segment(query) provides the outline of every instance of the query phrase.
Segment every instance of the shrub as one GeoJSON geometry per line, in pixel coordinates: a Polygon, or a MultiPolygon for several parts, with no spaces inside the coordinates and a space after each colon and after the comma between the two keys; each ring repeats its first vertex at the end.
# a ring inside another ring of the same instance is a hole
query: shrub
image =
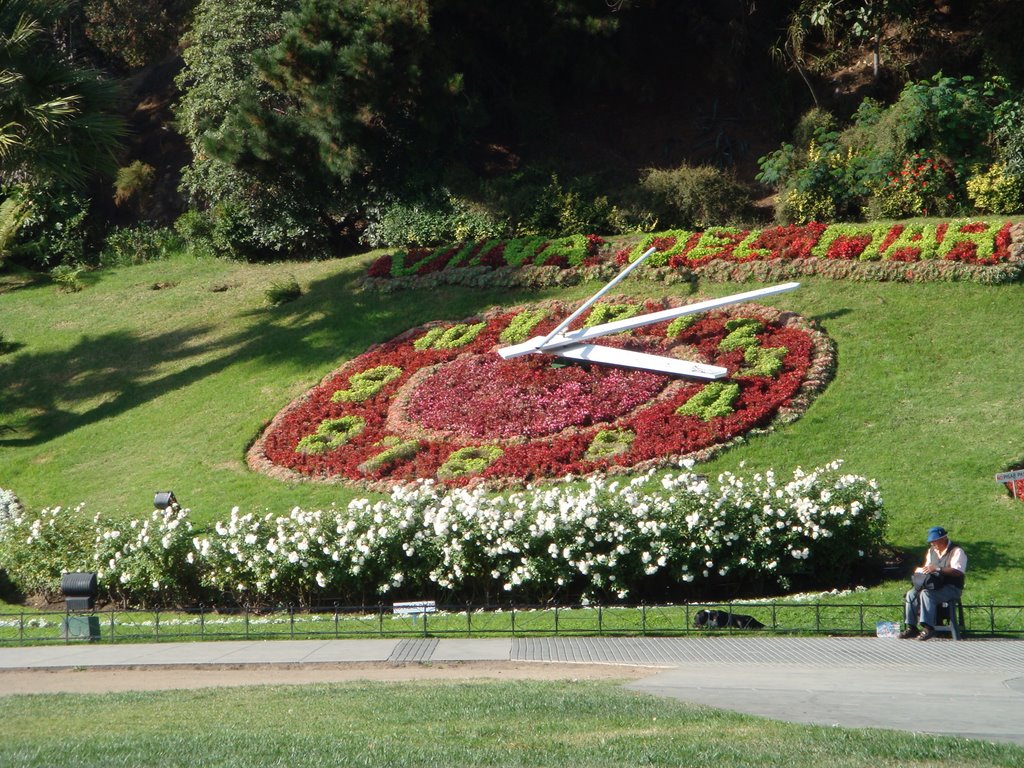
{"type": "Polygon", "coordinates": [[[273,308],[296,300],[302,296],[302,290],[294,276],[290,276],[287,280],[273,283],[265,292],[266,303],[273,308]]]}
{"type": "Polygon", "coordinates": [[[99,256],[99,265],[105,267],[128,266],[164,259],[184,246],[182,239],[173,229],[156,227],[148,224],[141,224],[131,228],[117,228],[108,235],[99,256]]]}
{"type": "Polygon", "coordinates": [[[582,232],[617,233],[635,229],[624,213],[599,191],[597,182],[589,177],[573,178],[563,182],[557,174],[547,173],[534,167],[485,183],[480,194],[493,215],[506,221],[509,233],[517,237],[573,235],[582,232]]]}
{"type": "Polygon", "coordinates": [[[18,509],[0,528],[0,568],[6,571],[11,582],[23,593],[40,595],[48,599],[56,599],[60,596],[59,585],[63,573],[92,570],[92,538],[87,519],[81,506],[70,510],[59,507],[43,510],[35,516],[18,509]]]}
{"type": "Polygon", "coordinates": [[[192,526],[186,511],[173,505],[164,509],[155,509],[149,517],[122,522],[103,520],[97,515],[93,520],[94,543],[89,570],[94,570],[110,598],[126,605],[130,603],[144,607],[169,603],[181,604],[197,597],[198,577],[192,545],[192,526]]]}
{"type": "Polygon", "coordinates": [[[408,200],[398,200],[370,209],[367,214],[368,224],[362,236],[362,241],[373,247],[420,247],[492,238],[504,234],[505,225],[484,211],[456,197],[447,190],[437,190],[408,200]]]}
{"type": "Polygon", "coordinates": [[[876,206],[872,207],[871,212],[881,218],[901,218],[917,216],[946,216],[952,212],[959,196],[955,173],[951,164],[943,158],[937,158],[922,152],[917,152],[905,159],[899,169],[889,173],[885,183],[876,192],[876,206]]]}
{"type": "Polygon", "coordinates": [[[54,266],[86,263],[87,245],[91,238],[90,225],[88,218],[88,200],[83,194],[60,184],[53,183],[45,185],[22,189],[19,193],[25,203],[17,231],[16,243],[12,244],[9,258],[33,269],[48,269],[54,266]]]}
{"type": "Polygon", "coordinates": [[[83,288],[83,284],[81,280],[81,275],[85,268],[81,265],[61,264],[50,270],[50,276],[60,292],[75,292],[79,291],[83,288]]]}
{"type": "Polygon", "coordinates": [[[661,224],[676,227],[699,228],[723,224],[742,218],[750,203],[750,191],[735,178],[734,174],[709,166],[689,166],[685,164],[670,170],[648,169],[639,184],[640,192],[649,209],[657,216],[661,224]]]}
{"type": "Polygon", "coordinates": [[[986,171],[975,174],[966,183],[967,193],[974,206],[980,211],[996,214],[1010,214],[1020,212],[1024,203],[1024,176],[1008,173],[1006,164],[998,163],[993,165],[986,171]]]}

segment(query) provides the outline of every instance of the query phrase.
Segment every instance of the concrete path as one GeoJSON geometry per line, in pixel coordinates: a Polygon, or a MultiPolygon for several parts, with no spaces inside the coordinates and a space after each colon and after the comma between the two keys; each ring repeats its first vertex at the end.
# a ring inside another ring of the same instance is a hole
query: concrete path
{"type": "Polygon", "coordinates": [[[892,729],[1024,744],[1024,640],[970,639],[960,642],[940,638],[927,643],[871,638],[808,638],[725,636],[710,637],[652,638],[558,638],[217,641],[188,643],[64,645],[0,648],[0,687],[4,670],[190,666],[270,664],[313,665],[375,662],[385,664],[473,661],[642,665],[663,670],[626,685],[633,690],[790,722],[892,729]]]}

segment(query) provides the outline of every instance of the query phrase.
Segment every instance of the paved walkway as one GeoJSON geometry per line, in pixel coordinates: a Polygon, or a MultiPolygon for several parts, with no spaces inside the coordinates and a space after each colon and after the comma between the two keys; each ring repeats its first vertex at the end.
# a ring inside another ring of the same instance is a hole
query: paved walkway
{"type": "Polygon", "coordinates": [[[927,643],[871,638],[703,637],[673,638],[558,638],[220,641],[186,643],[66,645],[0,648],[0,687],[4,670],[187,665],[201,670],[203,665],[393,663],[484,661],[642,665],[661,670],[653,675],[627,684],[630,689],[780,720],[852,727],[871,727],[960,736],[1024,745],[1024,640],[970,639],[958,642],[940,638],[927,643]]]}

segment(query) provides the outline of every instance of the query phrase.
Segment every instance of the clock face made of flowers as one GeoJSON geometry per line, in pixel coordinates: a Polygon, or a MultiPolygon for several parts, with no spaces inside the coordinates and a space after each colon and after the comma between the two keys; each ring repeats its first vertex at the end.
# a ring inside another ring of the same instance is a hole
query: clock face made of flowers
{"type": "MultiPolygon", "coordinates": [[[[478,482],[499,486],[601,471],[623,471],[676,462],[685,457],[702,460],[743,435],[798,416],[830,378],[835,356],[830,339],[799,316],[756,305],[740,305],[645,326],[602,341],[606,346],[725,367],[729,374],[712,382],[673,377],[653,372],[597,365],[559,364],[546,354],[502,359],[496,350],[552,331],[573,307],[554,301],[506,309],[498,308],[459,322],[436,322],[413,328],[349,361],[279,413],[252,446],[247,457],[251,468],[280,478],[344,482],[380,489],[426,477],[455,486],[478,482]]],[[[595,305],[582,318],[585,328],[683,305],[673,298],[637,303],[617,296],[595,305]]]]}

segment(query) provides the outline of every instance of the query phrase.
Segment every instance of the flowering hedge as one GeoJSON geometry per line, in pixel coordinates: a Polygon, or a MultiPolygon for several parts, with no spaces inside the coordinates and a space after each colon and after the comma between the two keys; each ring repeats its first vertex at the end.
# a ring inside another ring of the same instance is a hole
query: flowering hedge
{"type": "MultiPolygon", "coordinates": [[[[605,366],[555,365],[549,356],[533,355],[503,360],[496,349],[551,330],[572,308],[564,303],[550,302],[507,309],[498,308],[458,323],[435,323],[413,329],[351,360],[283,410],[254,443],[247,456],[250,467],[283,479],[339,480],[385,490],[395,483],[430,477],[454,486],[486,481],[492,487],[566,475],[639,468],[678,461],[683,456],[703,458],[750,431],[795,418],[830,378],[835,358],[830,340],[799,317],[752,304],[651,325],[605,339],[604,343],[721,366],[728,370],[728,387],[653,373],[605,366]]],[[[584,323],[679,305],[675,298],[635,305],[626,299],[612,298],[594,307],[584,323]]]]}
{"type": "Polygon", "coordinates": [[[415,282],[487,282],[486,273],[499,271],[498,283],[516,283],[516,272],[519,284],[567,283],[565,272],[578,273],[583,277],[599,277],[635,259],[652,246],[659,249],[639,274],[661,279],[698,276],[718,280],[771,280],[807,275],[820,275],[840,279],[915,281],[942,280],[968,280],[992,284],[1019,280],[1024,269],[1021,226],[1009,221],[997,226],[984,221],[954,220],[933,224],[821,224],[789,225],[753,230],[716,226],[703,231],[675,230],[647,234],[613,253],[595,236],[577,236],[580,246],[574,257],[561,259],[544,258],[544,250],[535,259],[502,259],[498,240],[437,249],[426,255],[414,250],[385,256],[371,265],[368,274],[371,284],[388,289],[415,282]],[[465,254],[482,252],[493,255],[489,259],[465,258],[465,254]]]}
{"type": "Polygon", "coordinates": [[[744,476],[724,472],[712,481],[684,470],[658,477],[651,471],[626,482],[595,475],[578,484],[490,495],[480,489],[450,488],[428,481],[395,488],[385,500],[354,499],[345,510],[293,510],[287,515],[243,513],[236,508],[205,535],[194,536],[185,510],[170,509],[118,525],[94,518],[86,550],[70,554],[61,546],[90,526],[80,510],[45,510],[36,516],[21,513],[0,527],[0,564],[22,590],[56,593],[62,570],[96,570],[106,596],[128,603],[152,604],[232,597],[244,603],[305,602],[324,596],[351,601],[431,595],[454,600],[490,600],[503,595],[523,599],[636,596],[667,589],[675,601],[714,593],[736,595],[784,589],[794,581],[845,586],[879,555],[885,524],[882,500],[874,481],[842,472],[839,461],[808,472],[797,469],[786,479],[771,471],[744,476]],[[19,566],[34,563],[34,572],[19,566]]]}

